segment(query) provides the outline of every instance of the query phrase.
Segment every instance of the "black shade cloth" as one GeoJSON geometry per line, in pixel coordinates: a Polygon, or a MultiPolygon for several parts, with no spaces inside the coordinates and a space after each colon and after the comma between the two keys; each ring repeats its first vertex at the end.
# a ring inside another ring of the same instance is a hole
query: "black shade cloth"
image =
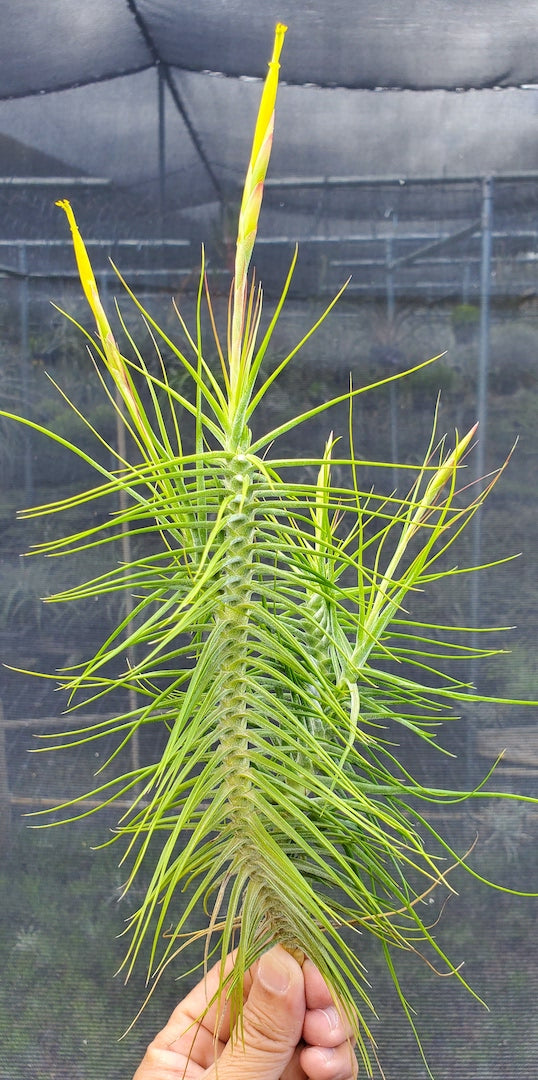
{"type": "Polygon", "coordinates": [[[460,89],[518,86],[538,80],[538,61],[534,45],[538,28],[538,10],[533,0],[471,0],[464,4],[451,0],[395,0],[382,6],[375,0],[268,0],[263,5],[241,0],[208,0],[201,4],[196,0],[127,0],[96,0],[90,5],[78,0],[7,0],[2,7],[2,55],[0,97],[40,93],[138,71],[158,61],[189,71],[219,71],[230,76],[262,76],[267,56],[267,41],[277,20],[291,25],[295,34],[287,47],[286,78],[289,82],[356,88],[460,89]]]}

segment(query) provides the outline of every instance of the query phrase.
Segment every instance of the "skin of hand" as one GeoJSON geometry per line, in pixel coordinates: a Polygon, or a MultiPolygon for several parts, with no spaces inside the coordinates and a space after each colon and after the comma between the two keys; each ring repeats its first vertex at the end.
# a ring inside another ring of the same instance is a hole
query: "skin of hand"
{"type": "MultiPolygon", "coordinates": [[[[133,1080],[356,1080],[358,1069],[349,1025],[339,1012],[321,975],[313,963],[307,959],[302,966],[278,944],[265,953],[245,977],[242,1037],[230,1040],[230,1018],[228,1006],[219,1014],[217,1006],[212,1004],[200,1024],[198,1020],[219,983],[219,965],[215,966],[175,1009],[166,1025],[149,1046],[133,1080]]],[[[225,972],[234,964],[232,956],[227,958],[225,972]]]]}

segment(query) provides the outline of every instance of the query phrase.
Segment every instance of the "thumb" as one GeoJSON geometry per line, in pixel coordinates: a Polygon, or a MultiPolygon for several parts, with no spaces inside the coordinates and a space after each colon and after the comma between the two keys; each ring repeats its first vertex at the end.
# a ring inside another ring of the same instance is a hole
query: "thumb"
{"type": "MultiPolygon", "coordinates": [[[[290,1060],[301,1037],[306,1009],[304,983],[301,967],[282,946],[277,945],[261,957],[255,970],[252,986],[244,1008],[242,1024],[234,1039],[228,1043],[218,1061],[218,1080],[279,1080],[290,1060]]],[[[212,1080],[212,1070],[208,1070],[207,1080],[212,1080]]]]}

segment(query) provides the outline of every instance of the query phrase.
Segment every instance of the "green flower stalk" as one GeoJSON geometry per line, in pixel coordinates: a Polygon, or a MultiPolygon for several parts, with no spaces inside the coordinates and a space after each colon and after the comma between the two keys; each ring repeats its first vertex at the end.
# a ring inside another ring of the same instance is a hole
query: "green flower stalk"
{"type": "Polygon", "coordinates": [[[369,1020],[376,1006],[361,957],[363,935],[370,931],[380,946],[411,1026],[415,1023],[396,976],[396,950],[430,951],[448,973],[465,982],[422,919],[421,900],[440,884],[451,888],[441,853],[462,864],[419,807],[486,795],[482,788],[470,793],[426,787],[405,771],[392,736],[398,727],[433,745],[438,726],[462,702],[482,700],[469,686],[437,668],[435,644],[441,634],[445,659],[493,655],[495,649],[462,647],[462,629],[414,624],[406,604],[415,591],[462,571],[444,558],[491,489],[497,476],[479,489],[463,481],[475,427],[446,448],[434,425],[430,444],[406,497],[362,491],[352,435],[351,405],[364,386],[302,413],[253,440],[250,425],[254,413],[276,379],[333,308],[334,300],[293,350],[271,370],[267,356],[292,277],[295,258],[267,329],[260,341],[261,289],[247,283],[272,141],[279,63],[285,28],[279,24],[257,122],[240,213],[226,353],[220,345],[202,265],[195,336],[181,322],[192,354],[175,344],[119,278],[157,340],[161,339],[192,383],[192,396],[174,389],[164,368],[152,375],[127,331],[131,359],[123,355],[112,333],[72,209],[64,200],[82,286],[94,317],[97,337],[87,332],[98,371],[107,371],[120,396],[108,395],[132,439],[132,459],[107,446],[117,465],[109,468],[54,432],[22,419],[94,466],[100,483],[86,492],[22,513],[26,518],[107,500],[101,523],[37,545],[36,553],[55,557],[118,544],[118,565],[47,599],[62,604],[115,593],[131,597],[129,612],[86,663],[58,674],[73,711],[123,691],[129,704],[121,714],[77,727],[57,741],[60,747],[115,737],[114,763],[138,731],[155,725],[167,735],[162,756],[109,778],[103,766],[87,807],[78,800],[64,805],[65,821],[86,816],[96,801],[104,808],[132,800],[109,843],[122,844],[127,893],[143,872],[148,884],[128,923],[127,975],[148,941],[151,991],[166,966],[203,937],[204,961],[236,949],[236,965],[219,988],[240,1018],[244,972],[274,940],[311,957],[352,1021],[365,1073],[371,1077],[376,1051],[369,1020]],[[345,399],[350,405],[349,450],[336,459],[337,439],[330,435],[320,458],[278,458],[278,437],[345,399]],[[203,351],[201,310],[205,303],[213,324],[220,368],[213,371],[203,351]],[[208,913],[205,927],[191,933],[189,920],[202,908],[208,913]],[[184,446],[184,415],[195,418],[193,443],[184,446]],[[334,485],[333,464],[347,471],[349,485],[334,485]],[[120,559],[126,536],[135,552],[127,563],[120,559]],[[314,465],[315,482],[300,478],[314,465]],[[109,515],[110,496],[120,508],[109,515]]]}

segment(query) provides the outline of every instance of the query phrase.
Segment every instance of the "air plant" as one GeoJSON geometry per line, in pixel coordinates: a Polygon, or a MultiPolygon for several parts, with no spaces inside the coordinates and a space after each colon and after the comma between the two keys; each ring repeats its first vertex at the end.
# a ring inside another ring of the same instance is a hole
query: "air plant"
{"type": "Polygon", "coordinates": [[[84,329],[103,388],[125,429],[132,456],[101,441],[116,461],[110,468],[53,432],[24,420],[88,462],[100,477],[96,488],[22,513],[22,517],[53,514],[106,500],[102,523],[35,547],[41,555],[56,556],[119,544],[119,560],[113,569],[47,599],[60,604],[114,593],[131,598],[129,611],[89,661],[56,674],[73,710],[123,690],[129,706],[119,715],[76,727],[59,745],[78,745],[113,736],[117,744],[108,765],[150,724],[167,733],[162,756],[95,784],[88,808],[80,799],[62,806],[67,821],[130,799],[110,842],[123,844],[127,892],[143,872],[148,882],[144,897],[128,921],[127,975],[147,942],[151,984],[201,933],[187,929],[194,911],[206,910],[204,960],[236,950],[235,966],[219,987],[240,1017],[244,972],[274,940],[314,960],[353,1023],[360,1057],[369,1076],[376,1051],[369,1018],[375,1007],[361,955],[362,935],[369,931],[379,943],[409,1022],[415,1025],[395,970],[396,950],[431,950],[447,971],[464,981],[423,919],[421,900],[439,885],[451,890],[447,861],[462,862],[419,808],[486,794],[430,788],[412,777],[399,760],[394,728],[434,746],[437,727],[462,702],[483,700],[469,686],[438,670],[435,644],[441,634],[444,658],[491,655],[492,649],[461,646],[464,629],[415,623],[405,607],[416,590],[460,572],[445,556],[486,498],[498,474],[476,487],[465,479],[466,462],[476,427],[448,444],[434,433],[405,497],[360,490],[362,463],[354,453],[352,400],[374,387],[354,388],[255,437],[251,431],[253,416],[275,381],[333,308],[337,296],[289,355],[271,368],[267,356],[293,274],[295,255],[268,327],[261,333],[262,290],[248,278],[272,141],[279,61],[286,27],[279,24],[258,115],[240,211],[226,345],[221,345],[202,259],[194,334],[177,313],[188,347],[175,344],[117,275],[153,335],[157,357],[161,341],[192,381],[192,398],[172,387],[164,363],[152,374],[125,327],[132,358],[124,356],[111,328],[71,206],[59,202],[68,217],[80,279],[96,325],[96,337],[84,329]],[[350,403],[349,450],[342,454],[332,433],[318,458],[278,458],[279,438],[343,400],[350,403]],[[206,359],[201,326],[206,305],[218,354],[217,370],[206,359]],[[335,462],[349,478],[348,486],[334,483],[335,462]],[[128,536],[136,553],[126,562],[121,555],[128,536]],[[177,902],[186,888],[187,897],[178,915],[177,902]],[[136,555],[139,536],[145,537],[144,551],[136,555]],[[120,508],[109,516],[111,495],[120,508]],[[186,425],[194,434],[185,446],[186,425]]]}

